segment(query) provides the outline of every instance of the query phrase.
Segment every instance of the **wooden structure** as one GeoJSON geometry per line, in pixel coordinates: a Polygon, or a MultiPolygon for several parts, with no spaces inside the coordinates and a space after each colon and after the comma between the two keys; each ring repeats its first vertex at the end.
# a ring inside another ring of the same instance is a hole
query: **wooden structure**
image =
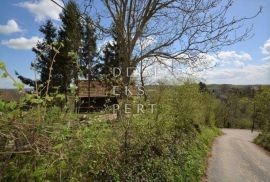
{"type": "MultiPolygon", "coordinates": [[[[83,80],[79,80],[77,83],[78,88],[78,92],[77,94],[79,98],[79,102],[76,106],[77,110],[83,112],[95,111],[104,109],[106,106],[110,106],[114,104],[117,104],[117,99],[115,95],[113,95],[113,93],[112,88],[108,87],[105,83],[97,80],[93,81],[83,80]]],[[[138,95],[138,91],[135,86],[136,85],[132,85],[129,89],[129,94],[131,94],[131,96],[136,96],[138,95]]]]}
{"type": "Polygon", "coordinates": [[[110,91],[106,84],[100,81],[97,81],[79,80],[77,84],[78,88],[78,92],[77,94],[79,98],[79,102],[76,106],[76,107],[79,112],[83,112],[96,111],[104,109],[107,106],[118,103],[117,102],[117,100],[115,96],[111,95],[110,91]]]}
{"type": "Polygon", "coordinates": [[[78,95],[80,98],[93,97],[91,98],[98,97],[107,97],[109,94],[108,88],[105,85],[105,84],[99,81],[90,81],[90,82],[87,80],[79,80],[77,85],[78,87],[78,95]]]}
{"type": "MultiPolygon", "coordinates": [[[[115,97],[113,94],[112,88],[109,88],[106,84],[101,82],[102,81],[90,81],[90,82],[87,80],[79,80],[77,84],[78,88],[78,96],[81,98],[86,98],[91,97],[89,98],[107,97],[115,97]]],[[[129,92],[130,95],[131,93],[131,96],[136,96],[138,95],[138,91],[135,85],[133,84],[128,88],[129,92]]],[[[117,90],[116,88],[116,92],[117,94],[117,90]]],[[[115,86],[117,86],[116,84],[115,86]]]]}

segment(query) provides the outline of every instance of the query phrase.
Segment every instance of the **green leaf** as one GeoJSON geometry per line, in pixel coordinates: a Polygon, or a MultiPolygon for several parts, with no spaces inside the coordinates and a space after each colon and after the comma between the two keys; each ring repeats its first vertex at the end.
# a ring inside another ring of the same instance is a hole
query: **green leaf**
{"type": "Polygon", "coordinates": [[[24,84],[21,83],[17,81],[13,84],[19,91],[23,91],[24,89],[24,84]]]}
{"type": "Polygon", "coordinates": [[[46,167],[45,166],[41,166],[37,168],[32,174],[33,177],[42,177],[44,173],[45,175],[46,171],[46,167]]]}
{"type": "Polygon", "coordinates": [[[50,96],[46,96],[45,99],[49,102],[51,102],[53,99],[54,98],[50,96]]]}
{"type": "Polygon", "coordinates": [[[34,99],[34,98],[29,101],[34,104],[39,104],[43,103],[43,100],[41,99],[34,99]]]}
{"type": "Polygon", "coordinates": [[[65,95],[61,94],[57,94],[56,97],[58,99],[62,101],[65,99],[65,95]]]}
{"type": "Polygon", "coordinates": [[[8,76],[8,75],[5,71],[3,74],[2,72],[1,78],[7,78],[8,76]]]}
{"type": "Polygon", "coordinates": [[[53,148],[57,150],[61,149],[63,146],[63,144],[61,143],[56,145],[53,147],[53,148]]]}
{"type": "Polygon", "coordinates": [[[5,63],[2,61],[0,61],[0,70],[5,70],[6,68],[5,63]]]}

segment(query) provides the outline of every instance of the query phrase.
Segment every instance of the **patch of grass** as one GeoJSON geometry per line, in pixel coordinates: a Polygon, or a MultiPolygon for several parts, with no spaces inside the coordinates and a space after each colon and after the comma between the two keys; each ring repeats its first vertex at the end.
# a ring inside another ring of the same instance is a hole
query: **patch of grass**
{"type": "Polygon", "coordinates": [[[186,163],[183,167],[184,180],[182,181],[201,181],[202,178],[205,173],[207,165],[207,161],[209,150],[210,152],[211,146],[213,141],[217,136],[222,134],[220,130],[216,128],[209,128],[207,127],[202,129],[202,131],[195,140],[192,144],[188,151],[188,159],[186,163]]]}

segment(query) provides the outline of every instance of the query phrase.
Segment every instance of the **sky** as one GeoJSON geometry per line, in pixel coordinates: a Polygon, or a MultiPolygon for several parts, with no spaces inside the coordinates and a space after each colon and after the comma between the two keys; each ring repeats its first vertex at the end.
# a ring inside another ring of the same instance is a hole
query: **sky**
{"type": "MultiPolygon", "coordinates": [[[[253,25],[253,37],[247,40],[225,48],[220,51],[215,55],[206,55],[206,58],[216,63],[216,66],[205,71],[196,73],[197,77],[208,84],[212,83],[221,84],[270,84],[270,0],[235,0],[227,18],[236,17],[249,16],[253,15],[258,11],[259,7],[263,7],[263,11],[256,18],[249,21],[246,25],[253,25]]],[[[42,36],[38,28],[42,25],[46,19],[51,18],[57,27],[60,23],[59,18],[59,13],[61,13],[61,9],[55,5],[49,0],[1,0],[0,9],[0,60],[4,61],[10,73],[14,76],[15,69],[20,74],[30,78],[34,78],[34,72],[30,68],[30,63],[34,60],[35,56],[31,49],[35,45],[38,40],[42,40],[42,36]]],[[[0,88],[13,88],[12,82],[8,79],[0,78],[0,88]]]]}

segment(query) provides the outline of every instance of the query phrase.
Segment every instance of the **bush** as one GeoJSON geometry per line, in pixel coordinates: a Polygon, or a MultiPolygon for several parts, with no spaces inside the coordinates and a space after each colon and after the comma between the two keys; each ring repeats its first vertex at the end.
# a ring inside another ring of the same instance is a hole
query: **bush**
{"type": "Polygon", "coordinates": [[[270,133],[263,133],[261,134],[260,134],[256,137],[255,142],[257,144],[263,147],[268,150],[270,150],[270,133]]]}
{"type": "Polygon", "coordinates": [[[0,112],[4,112],[11,111],[17,108],[17,103],[13,101],[11,102],[7,102],[0,100],[0,112]]]}

